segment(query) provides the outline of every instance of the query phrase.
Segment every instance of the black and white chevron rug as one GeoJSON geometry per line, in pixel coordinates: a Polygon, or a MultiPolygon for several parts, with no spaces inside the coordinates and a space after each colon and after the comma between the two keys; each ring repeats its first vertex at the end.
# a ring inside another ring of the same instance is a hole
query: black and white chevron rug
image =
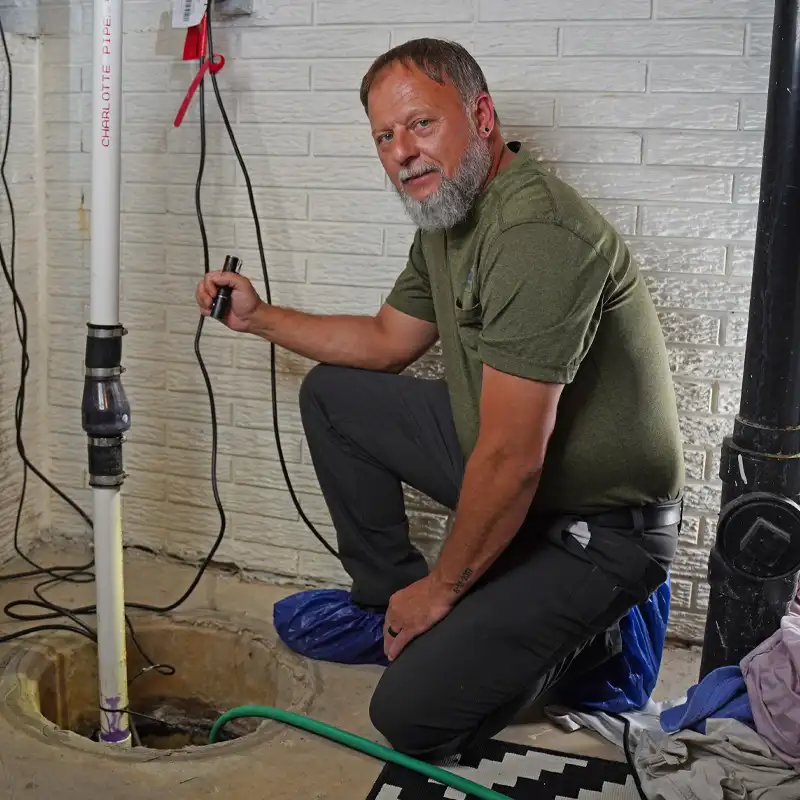
{"type": "MultiPolygon", "coordinates": [[[[515,800],[639,800],[639,795],[627,763],[563,753],[491,739],[479,752],[470,756],[461,756],[439,766],[515,800]]],[[[407,768],[389,763],[384,768],[366,800],[475,800],[473,796],[436,782],[407,768]]]]}

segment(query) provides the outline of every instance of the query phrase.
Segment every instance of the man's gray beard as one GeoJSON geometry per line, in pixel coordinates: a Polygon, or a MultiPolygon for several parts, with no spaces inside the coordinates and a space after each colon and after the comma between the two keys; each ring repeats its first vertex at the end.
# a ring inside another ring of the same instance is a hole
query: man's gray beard
{"type": "Polygon", "coordinates": [[[440,172],[441,184],[437,190],[421,201],[416,200],[398,188],[394,187],[412,221],[422,230],[435,230],[451,228],[464,220],[470,211],[486,179],[491,163],[491,152],[486,142],[475,135],[465,153],[453,179],[442,174],[438,168],[429,164],[400,171],[399,176],[401,180],[431,172],[440,172]]]}

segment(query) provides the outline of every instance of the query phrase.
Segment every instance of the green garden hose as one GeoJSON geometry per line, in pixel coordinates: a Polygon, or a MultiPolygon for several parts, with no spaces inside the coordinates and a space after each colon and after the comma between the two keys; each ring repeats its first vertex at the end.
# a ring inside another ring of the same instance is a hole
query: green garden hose
{"type": "Polygon", "coordinates": [[[507,796],[448,771],[410,757],[362,737],[302,715],[271,707],[252,705],[247,705],[232,709],[222,714],[212,727],[208,743],[213,744],[223,726],[232,719],[251,717],[261,717],[279,721],[325,737],[383,761],[391,762],[420,773],[438,782],[449,786],[481,800],[510,800],[507,796]]]}

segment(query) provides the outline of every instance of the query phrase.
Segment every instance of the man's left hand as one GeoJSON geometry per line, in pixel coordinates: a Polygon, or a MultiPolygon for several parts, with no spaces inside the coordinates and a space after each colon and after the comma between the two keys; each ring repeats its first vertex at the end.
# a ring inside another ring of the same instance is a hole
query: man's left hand
{"type": "Polygon", "coordinates": [[[445,617],[451,610],[457,598],[455,594],[444,589],[429,576],[414,583],[392,595],[385,618],[384,631],[384,651],[390,661],[394,660],[407,645],[411,641],[428,630],[445,617]]]}

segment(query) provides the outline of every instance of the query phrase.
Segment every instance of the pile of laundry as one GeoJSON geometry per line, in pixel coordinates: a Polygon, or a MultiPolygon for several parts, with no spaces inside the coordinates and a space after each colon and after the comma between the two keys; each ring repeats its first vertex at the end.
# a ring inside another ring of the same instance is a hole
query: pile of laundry
{"type": "Polygon", "coordinates": [[[548,706],[544,713],[566,732],[588,727],[621,747],[626,747],[648,800],[800,800],[800,591],[777,631],[735,665],[722,667],[711,672],[679,699],[658,703],[650,699],[640,708],[620,713],[585,708],[548,706]]]}

